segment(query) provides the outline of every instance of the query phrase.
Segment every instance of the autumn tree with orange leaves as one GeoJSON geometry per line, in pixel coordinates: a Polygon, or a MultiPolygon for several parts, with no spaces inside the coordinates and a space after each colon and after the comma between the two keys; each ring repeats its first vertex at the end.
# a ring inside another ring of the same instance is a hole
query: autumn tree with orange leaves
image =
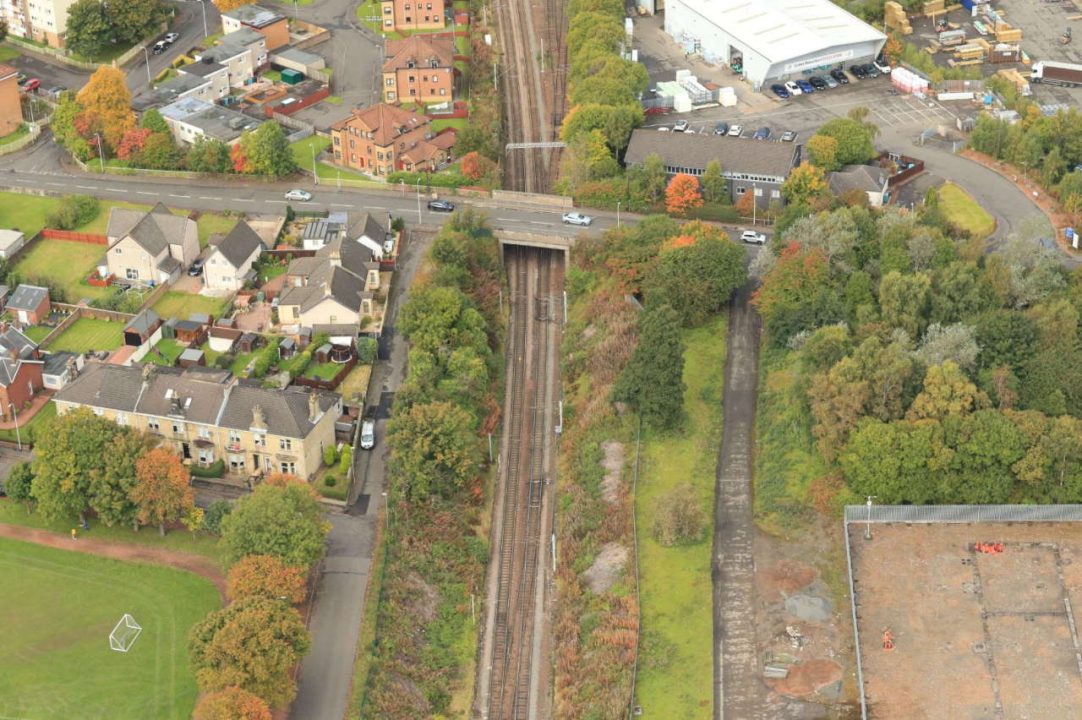
{"type": "Polygon", "coordinates": [[[209,692],[236,686],[263,699],[272,707],[281,707],[289,703],[296,694],[296,685],[290,674],[292,667],[298,663],[310,646],[310,636],[299,613],[282,601],[262,598],[252,598],[237,602],[211,614],[191,628],[189,648],[192,666],[201,689],[209,692]]]}
{"type": "Polygon", "coordinates": [[[288,565],[278,557],[266,555],[249,555],[240,560],[230,568],[227,578],[227,595],[231,601],[239,601],[247,598],[258,597],[269,599],[284,599],[294,605],[302,603],[306,596],[306,574],[304,568],[288,565]]]}
{"type": "Polygon", "coordinates": [[[255,695],[236,686],[227,688],[204,695],[199,702],[195,709],[192,720],[272,720],[272,714],[265,701],[255,695]]]}
{"type": "Polygon", "coordinates": [[[694,176],[681,173],[673,177],[666,189],[666,210],[671,214],[683,216],[691,209],[701,207],[704,202],[700,190],[699,181],[694,176]]]}
{"type": "Polygon", "coordinates": [[[214,0],[214,3],[220,12],[224,13],[245,5],[250,4],[255,0],[214,0]]]}
{"type": "Polygon", "coordinates": [[[136,127],[136,118],[131,106],[131,94],[127,87],[124,72],[109,65],[101,65],[90,77],[85,86],[78,92],[76,99],[85,114],[95,118],[100,127],[103,138],[110,148],[117,148],[127,131],[136,127]]]}
{"type": "Polygon", "coordinates": [[[138,520],[144,524],[154,523],[158,525],[160,534],[164,536],[166,523],[178,520],[194,507],[194,494],[190,484],[190,475],[178,456],[169,450],[160,447],[151,449],[136,461],[135,468],[137,484],[131,489],[131,497],[138,507],[138,520]]]}

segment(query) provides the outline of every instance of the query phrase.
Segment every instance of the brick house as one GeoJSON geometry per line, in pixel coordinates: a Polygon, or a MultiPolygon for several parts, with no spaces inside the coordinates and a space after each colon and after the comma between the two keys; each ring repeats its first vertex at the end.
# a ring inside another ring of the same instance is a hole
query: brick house
{"type": "Polygon", "coordinates": [[[149,364],[141,368],[89,362],[83,373],[55,396],[58,413],[62,415],[82,406],[111,421],[156,435],[187,461],[206,467],[222,459],[229,474],[247,476],[283,471],[309,480],[321,466],[323,448],[335,444],[335,422],[341,414],[341,399],[336,393],[312,392],[294,387],[275,391],[233,377],[227,370],[193,367],[185,369],[157,367],[149,364]]]}
{"type": "Polygon", "coordinates": [[[394,104],[401,102],[439,102],[452,100],[454,83],[454,48],[452,39],[415,35],[402,40],[388,40],[385,47],[387,59],[383,66],[383,102],[394,104]]]}
{"type": "Polygon", "coordinates": [[[23,121],[19,93],[16,68],[6,64],[0,64],[0,137],[13,133],[23,121]]]}
{"type": "Polygon", "coordinates": [[[287,18],[278,12],[255,5],[243,5],[221,14],[223,31],[227,35],[246,27],[263,35],[266,39],[266,50],[271,51],[289,44],[290,39],[287,18]]]}
{"type": "Polygon", "coordinates": [[[384,31],[394,31],[428,29],[437,29],[445,27],[445,0],[381,0],[381,7],[384,31]]]}
{"type": "Polygon", "coordinates": [[[371,107],[355,110],[351,116],[332,125],[331,130],[335,164],[376,176],[385,176],[396,171],[437,171],[453,159],[452,150],[456,137],[452,130],[436,134],[431,126],[430,119],[399,107],[382,103],[371,107]]]}
{"type": "Polygon", "coordinates": [[[159,203],[147,213],[121,208],[112,208],[106,232],[109,242],[106,258],[108,272],[123,280],[147,284],[159,284],[175,279],[183,268],[191,264],[200,253],[196,223],[189,218],[173,214],[163,204],[159,203]]]}
{"type": "Polygon", "coordinates": [[[18,413],[44,386],[43,375],[44,361],[35,343],[12,326],[0,333],[0,420],[9,421],[13,419],[12,412],[18,413]]]}
{"type": "Polygon", "coordinates": [[[25,326],[38,324],[50,315],[51,307],[48,288],[26,284],[19,284],[5,305],[5,310],[11,313],[20,325],[25,326]]]}

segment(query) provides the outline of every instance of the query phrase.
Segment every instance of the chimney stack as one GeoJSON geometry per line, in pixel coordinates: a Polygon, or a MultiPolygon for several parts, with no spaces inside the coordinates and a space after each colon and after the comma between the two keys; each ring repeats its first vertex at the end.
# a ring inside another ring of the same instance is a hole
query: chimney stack
{"type": "Polygon", "coordinates": [[[317,392],[313,391],[310,392],[308,397],[309,415],[309,421],[314,424],[318,419],[321,413],[317,392]]]}

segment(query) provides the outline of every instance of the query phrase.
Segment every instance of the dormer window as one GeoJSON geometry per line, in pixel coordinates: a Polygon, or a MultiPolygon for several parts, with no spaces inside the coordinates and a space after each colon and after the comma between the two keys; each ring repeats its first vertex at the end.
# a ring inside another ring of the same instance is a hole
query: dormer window
{"type": "Polygon", "coordinates": [[[438,68],[439,64],[437,59],[432,59],[430,62],[430,67],[433,68],[438,68]]]}
{"type": "Polygon", "coordinates": [[[414,69],[416,63],[412,60],[408,60],[410,61],[407,61],[407,69],[414,69]]]}

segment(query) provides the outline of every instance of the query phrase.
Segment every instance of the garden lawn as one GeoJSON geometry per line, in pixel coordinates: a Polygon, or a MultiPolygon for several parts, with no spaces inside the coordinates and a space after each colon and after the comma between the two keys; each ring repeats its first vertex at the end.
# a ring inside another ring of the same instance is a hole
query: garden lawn
{"type": "Polygon", "coordinates": [[[310,170],[312,166],[312,149],[317,157],[331,146],[331,139],[318,136],[319,135],[312,135],[307,138],[294,142],[290,144],[294,159],[298,166],[303,169],[310,170]]]}
{"type": "Polygon", "coordinates": [[[641,471],[636,496],[640,567],[640,604],[643,639],[636,690],[636,705],[642,705],[648,714],[688,720],[712,718],[712,621],[711,548],[714,486],[721,427],[726,327],[725,317],[719,317],[706,325],[685,333],[686,350],[684,367],[686,427],[677,435],[643,434],[641,471]],[[677,486],[688,481],[696,488],[707,518],[702,541],[691,546],[664,547],[655,541],[652,531],[656,509],[663,497],[677,486]]]}
{"type": "Polygon", "coordinates": [[[1,192],[0,197],[0,216],[3,220],[4,227],[15,228],[23,232],[28,240],[46,225],[46,216],[60,204],[56,198],[35,196],[16,193],[1,192]]]}
{"type": "Polygon", "coordinates": [[[950,222],[967,231],[975,238],[984,238],[990,235],[995,229],[995,219],[967,193],[961,187],[949,182],[941,186],[938,191],[939,201],[939,207],[950,222]]]}
{"type": "Polygon", "coordinates": [[[32,443],[36,440],[36,436],[49,421],[56,416],[56,404],[50,401],[40,409],[29,421],[24,423],[20,417],[20,426],[17,433],[15,428],[7,429],[0,429],[0,439],[12,442],[22,441],[28,443],[32,443]]]}
{"type": "Polygon", "coordinates": [[[94,318],[82,317],[77,320],[55,339],[49,346],[49,351],[65,351],[77,353],[92,351],[119,349],[123,342],[123,333],[124,323],[117,321],[113,322],[94,318]]]}
{"type": "Polygon", "coordinates": [[[146,361],[159,365],[170,367],[174,366],[180,355],[187,347],[180,344],[175,339],[163,338],[154,347],[145,357],[146,361]]]}
{"type": "Polygon", "coordinates": [[[331,382],[341,369],[343,365],[331,362],[323,363],[312,362],[306,369],[302,376],[331,382]]]}
{"type": "Polygon", "coordinates": [[[0,137],[0,146],[12,143],[29,134],[29,126],[25,123],[20,123],[16,130],[4,136],[0,137]]]}
{"type": "Polygon", "coordinates": [[[186,319],[193,313],[201,313],[213,315],[216,320],[229,300],[223,297],[213,297],[176,291],[168,291],[154,304],[153,308],[163,320],[172,317],[186,319]]]}
{"type": "Polygon", "coordinates": [[[173,568],[122,562],[0,538],[0,624],[4,629],[4,651],[0,656],[0,704],[6,717],[40,720],[94,719],[125,720],[188,720],[198,693],[188,662],[187,634],[191,626],[219,605],[218,591],[208,580],[173,568]],[[111,651],[108,640],[109,633],[123,614],[129,612],[144,629],[128,653],[111,651]]]}
{"type": "Polygon", "coordinates": [[[27,327],[22,330],[23,334],[38,344],[54,329],[43,325],[35,325],[27,327]]]}
{"type": "Polygon", "coordinates": [[[16,263],[14,271],[23,280],[47,280],[64,291],[67,302],[76,303],[83,297],[95,299],[108,295],[108,288],[92,286],[85,281],[105,255],[106,246],[66,240],[41,239],[16,263]]]}
{"type": "Polygon", "coordinates": [[[6,63],[22,55],[21,53],[17,48],[6,45],[0,45],[0,62],[6,63]]]}
{"type": "MultiPolygon", "coordinates": [[[[197,221],[198,238],[201,249],[207,247],[209,238],[212,234],[225,234],[229,232],[240,218],[211,213],[203,213],[197,221]]],[[[184,214],[184,211],[179,211],[178,214],[184,214]]]]}

